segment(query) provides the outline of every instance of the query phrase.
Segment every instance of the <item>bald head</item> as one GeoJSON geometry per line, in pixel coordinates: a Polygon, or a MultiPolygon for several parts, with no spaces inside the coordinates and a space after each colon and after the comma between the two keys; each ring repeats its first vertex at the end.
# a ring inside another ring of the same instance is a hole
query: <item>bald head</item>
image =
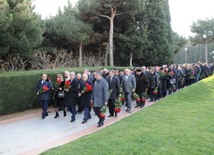
{"type": "Polygon", "coordinates": [[[83,81],[87,81],[88,79],[88,75],[84,73],[82,76],[83,81]]]}

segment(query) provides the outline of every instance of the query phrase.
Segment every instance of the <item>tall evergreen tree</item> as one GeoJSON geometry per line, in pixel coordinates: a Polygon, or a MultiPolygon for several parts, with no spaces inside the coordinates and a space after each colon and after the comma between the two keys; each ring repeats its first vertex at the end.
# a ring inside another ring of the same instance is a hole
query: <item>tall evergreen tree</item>
{"type": "Polygon", "coordinates": [[[156,65],[167,64],[171,63],[173,58],[172,41],[172,32],[170,22],[170,15],[168,5],[168,0],[147,0],[145,8],[144,16],[146,21],[145,22],[147,26],[148,36],[148,40],[150,44],[150,45],[145,51],[145,60],[144,60],[146,65],[156,65]]]}
{"type": "Polygon", "coordinates": [[[58,14],[54,17],[50,18],[46,23],[46,31],[45,36],[47,41],[48,39],[53,44],[59,49],[71,49],[74,51],[79,50],[79,66],[82,67],[82,53],[83,45],[89,42],[90,41],[90,37],[93,33],[92,29],[90,25],[81,21],[78,17],[78,13],[76,9],[72,7],[71,3],[69,2],[68,1],[68,6],[65,6],[63,11],[59,10],[58,14]]]}
{"type": "Polygon", "coordinates": [[[3,56],[8,54],[10,55],[14,55],[18,53],[23,56],[27,56],[35,48],[41,43],[43,30],[44,28],[41,21],[41,18],[33,12],[33,8],[32,5],[31,0],[10,0],[4,1],[6,0],[1,0],[0,5],[4,7],[1,10],[1,14],[0,16],[2,16],[1,21],[5,20],[3,28],[1,28],[0,33],[1,33],[0,46],[4,49],[0,56],[3,56]]]}

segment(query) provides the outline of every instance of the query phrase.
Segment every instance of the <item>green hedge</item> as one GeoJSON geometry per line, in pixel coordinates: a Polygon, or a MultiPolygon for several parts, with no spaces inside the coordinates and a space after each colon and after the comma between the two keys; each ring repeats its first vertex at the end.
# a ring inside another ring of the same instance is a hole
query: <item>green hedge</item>
{"type": "MultiPolygon", "coordinates": [[[[28,109],[37,108],[40,106],[38,102],[37,96],[35,92],[36,85],[41,76],[42,73],[47,73],[48,75],[51,79],[55,79],[55,75],[59,73],[63,73],[66,70],[70,71],[74,71],[77,73],[82,73],[82,72],[84,68],[60,68],[62,69],[48,70],[24,71],[16,72],[1,72],[0,75],[1,86],[0,87],[0,115],[8,114],[16,112],[24,111],[28,109]]],[[[102,67],[86,67],[90,70],[97,70],[101,68],[102,67]]],[[[124,69],[121,67],[119,67],[119,69],[124,69]]]]}

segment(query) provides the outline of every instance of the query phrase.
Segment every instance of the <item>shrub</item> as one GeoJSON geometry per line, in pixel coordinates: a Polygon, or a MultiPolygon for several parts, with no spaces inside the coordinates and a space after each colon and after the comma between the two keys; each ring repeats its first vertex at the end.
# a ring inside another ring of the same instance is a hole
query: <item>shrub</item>
{"type": "MultiPolygon", "coordinates": [[[[40,78],[42,73],[47,73],[50,78],[54,80],[57,73],[62,73],[62,75],[65,70],[71,71],[75,71],[77,73],[82,73],[82,72],[84,68],[60,68],[62,69],[48,70],[40,70],[30,71],[10,72],[1,72],[0,75],[1,86],[0,87],[0,115],[12,113],[17,112],[24,111],[28,109],[36,108],[40,107],[37,97],[36,92],[36,85],[40,78]]],[[[97,70],[101,68],[102,67],[90,67],[87,69],[92,70],[97,70]]],[[[52,105],[52,101],[51,100],[50,105],[52,105]]]]}

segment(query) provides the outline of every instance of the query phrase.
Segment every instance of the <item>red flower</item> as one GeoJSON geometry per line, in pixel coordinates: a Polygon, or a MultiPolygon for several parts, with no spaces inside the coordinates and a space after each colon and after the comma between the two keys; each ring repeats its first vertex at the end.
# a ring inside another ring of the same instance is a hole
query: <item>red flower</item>
{"type": "Polygon", "coordinates": [[[102,118],[105,118],[106,117],[105,113],[100,113],[100,115],[98,115],[102,118]]]}
{"type": "Polygon", "coordinates": [[[153,91],[153,94],[157,94],[159,92],[153,91]]]}
{"type": "Polygon", "coordinates": [[[60,79],[57,79],[56,82],[58,85],[62,82],[61,81],[60,79]]]}
{"type": "Polygon", "coordinates": [[[43,86],[42,90],[43,88],[43,92],[49,91],[47,90],[50,89],[46,86],[43,86]]]}
{"type": "Polygon", "coordinates": [[[120,108],[116,107],[115,106],[114,110],[117,114],[118,113],[122,110],[120,108]]]}
{"type": "Polygon", "coordinates": [[[39,92],[38,90],[39,94],[41,94],[49,90],[50,89],[46,86],[42,86],[44,87],[40,88],[39,92]]]}
{"type": "Polygon", "coordinates": [[[136,101],[139,102],[140,102],[140,98],[136,98],[136,101]]]}
{"type": "Polygon", "coordinates": [[[92,91],[92,86],[90,84],[86,83],[85,85],[86,89],[86,92],[92,91]]]}
{"type": "Polygon", "coordinates": [[[144,103],[146,102],[146,99],[144,99],[140,100],[144,103]]]}
{"type": "Polygon", "coordinates": [[[65,81],[65,88],[68,89],[70,88],[71,81],[69,80],[67,81],[65,81]]]}
{"type": "Polygon", "coordinates": [[[125,101],[125,98],[120,98],[121,101],[125,101]]]}

